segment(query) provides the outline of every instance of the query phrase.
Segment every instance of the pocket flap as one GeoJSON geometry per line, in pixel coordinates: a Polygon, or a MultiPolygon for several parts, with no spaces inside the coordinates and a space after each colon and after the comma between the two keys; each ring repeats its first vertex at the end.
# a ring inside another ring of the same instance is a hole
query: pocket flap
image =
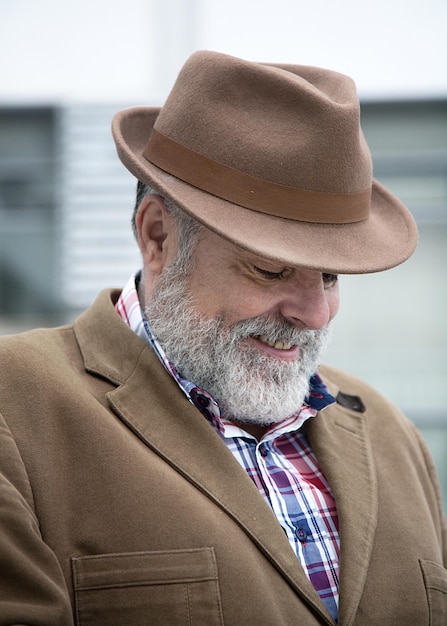
{"type": "Polygon", "coordinates": [[[72,558],[75,588],[79,590],[105,588],[117,586],[154,585],[158,584],[198,582],[217,579],[217,570],[213,548],[201,548],[198,549],[152,552],[122,553],[76,557],[72,558]]]}

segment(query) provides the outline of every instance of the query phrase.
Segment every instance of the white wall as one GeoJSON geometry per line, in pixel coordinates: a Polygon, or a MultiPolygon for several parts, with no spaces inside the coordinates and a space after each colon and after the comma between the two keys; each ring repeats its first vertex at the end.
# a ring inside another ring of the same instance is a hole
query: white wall
{"type": "Polygon", "coordinates": [[[404,95],[447,93],[447,4],[446,0],[345,0],[227,0],[215,3],[208,0],[201,0],[199,13],[201,44],[253,60],[280,60],[327,67],[352,75],[364,95],[404,95]]]}
{"type": "Polygon", "coordinates": [[[370,2],[355,0],[208,0],[6,0],[0,0],[0,102],[46,101],[123,102],[141,103],[159,101],[165,96],[185,58],[195,49],[208,48],[254,60],[283,61],[320,65],[346,72],[354,77],[362,95],[377,97],[386,96],[447,95],[447,0],[377,0],[370,2]]]}

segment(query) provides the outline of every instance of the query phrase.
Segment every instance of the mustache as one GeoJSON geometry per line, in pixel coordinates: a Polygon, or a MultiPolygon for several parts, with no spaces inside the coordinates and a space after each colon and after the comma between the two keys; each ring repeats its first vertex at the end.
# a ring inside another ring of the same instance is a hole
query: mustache
{"type": "Polygon", "coordinates": [[[263,336],[270,342],[280,341],[294,345],[305,346],[314,342],[316,338],[325,335],[329,332],[329,325],[321,329],[315,330],[297,328],[295,324],[280,316],[262,315],[256,317],[241,321],[232,325],[229,330],[229,339],[233,341],[238,341],[253,336],[263,336]]]}

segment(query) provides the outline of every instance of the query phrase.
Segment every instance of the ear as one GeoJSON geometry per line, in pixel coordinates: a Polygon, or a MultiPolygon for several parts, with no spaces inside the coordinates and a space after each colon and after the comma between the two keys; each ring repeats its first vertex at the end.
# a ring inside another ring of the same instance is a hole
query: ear
{"type": "Polygon", "coordinates": [[[141,201],[136,218],[136,223],[139,245],[143,259],[144,271],[147,276],[155,276],[160,274],[165,266],[169,265],[175,257],[178,245],[177,229],[165,205],[162,197],[154,194],[150,194],[141,201]]]}

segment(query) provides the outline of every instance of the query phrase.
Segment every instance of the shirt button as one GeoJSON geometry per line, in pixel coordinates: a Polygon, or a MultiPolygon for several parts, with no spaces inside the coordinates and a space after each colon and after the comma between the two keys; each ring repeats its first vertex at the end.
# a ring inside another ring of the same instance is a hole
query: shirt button
{"type": "Polygon", "coordinates": [[[259,448],[261,456],[265,458],[268,454],[268,450],[266,446],[263,443],[259,448]]]}
{"type": "Polygon", "coordinates": [[[191,393],[191,397],[195,402],[197,407],[205,409],[209,406],[210,402],[209,398],[208,398],[204,395],[200,393],[195,389],[193,389],[191,393]]]}
{"type": "Polygon", "coordinates": [[[307,531],[304,529],[299,527],[297,528],[296,528],[295,532],[297,539],[301,542],[305,542],[307,538],[307,531]]]}

